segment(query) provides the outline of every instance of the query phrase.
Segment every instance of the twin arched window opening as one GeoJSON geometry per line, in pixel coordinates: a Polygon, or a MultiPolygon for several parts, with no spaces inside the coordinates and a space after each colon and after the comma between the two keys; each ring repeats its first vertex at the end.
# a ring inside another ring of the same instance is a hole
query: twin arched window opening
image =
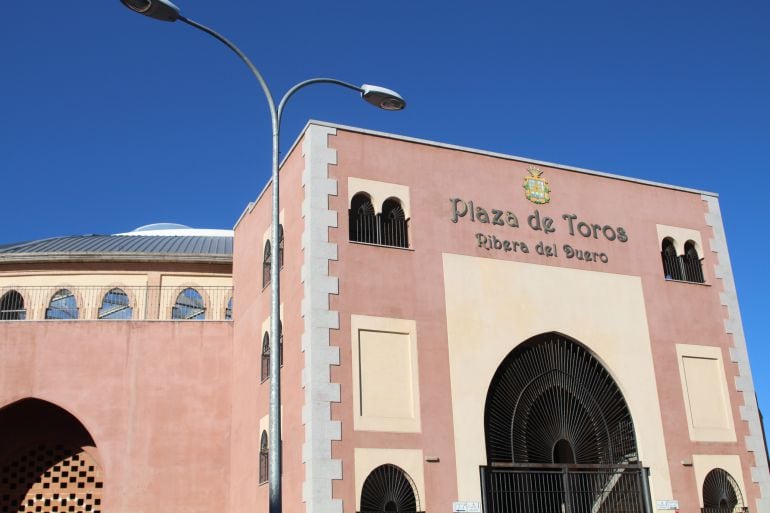
{"type": "Polygon", "coordinates": [[[382,205],[381,213],[375,213],[375,208],[368,194],[361,192],[353,196],[349,212],[349,240],[353,241],[386,246],[409,248],[408,226],[409,220],[406,216],[400,200],[393,197],[386,199],[382,205]]]}
{"type": "Polygon", "coordinates": [[[702,268],[702,260],[699,256],[694,241],[687,241],[684,245],[684,253],[681,255],[677,255],[677,251],[674,245],[674,241],[669,236],[663,240],[661,254],[665,280],[682,281],[693,283],[704,283],[705,280],[702,268]]]}
{"type": "MultiPolygon", "coordinates": [[[[271,242],[269,238],[265,244],[263,254],[263,267],[262,284],[263,288],[267,287],[271,282],[272,253],[271,242]]],[[[281,223],[278,228],[279,231],[278,246],[278,270],[282,269],[284,264],[284,231],[281,223]]]]}
{"type": "MultiPolygon", "coordinates": [[[[261,359],[261,381],[263,382],[270,378],[271,373],[270,370],[270,340],[269,333],[265,332],[263,337],[261,359]]],[[[282,322],[279,321],[279,361],[280,365],[283,365],[283,341],[282,322]]]]}

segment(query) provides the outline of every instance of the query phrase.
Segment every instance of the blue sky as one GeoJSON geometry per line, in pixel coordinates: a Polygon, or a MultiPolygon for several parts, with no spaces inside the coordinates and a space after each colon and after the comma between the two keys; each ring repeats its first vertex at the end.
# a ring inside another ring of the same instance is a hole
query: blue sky
{"type": "MultiPolygon", "coordinates": [[[[402,113],[382,113],[357,100],[348,90],[320,86],[298,95],[287,110],[282,147],[285,151],[308,117],[719,192],[757,388],[765,413],[770,412],[770,350],[767,345],[770,274],[765,195],[770,184],[770,4],[765,0],[718,2],[711,0],[620,2],[616,0],[554,1],[392,1],[384,3],[332,2],[178,1],[185,14],[226,34],[254,59],[277,96],[293,84],[316,75],[386,85],[402,92],[410,104],[402,113]]],[[[4,2],[0,21],[0,199],[7,215],[0,231],[0,243],[60,235],[121,232],[151,222],[168,221],[199,227],[230,228],[245,206],[262,189],[270,170],[269,118],[263,97],[245,67],[219,43],[181,23],[162,23],[130,13],[116,0],[77,2],[4,2]]]]}

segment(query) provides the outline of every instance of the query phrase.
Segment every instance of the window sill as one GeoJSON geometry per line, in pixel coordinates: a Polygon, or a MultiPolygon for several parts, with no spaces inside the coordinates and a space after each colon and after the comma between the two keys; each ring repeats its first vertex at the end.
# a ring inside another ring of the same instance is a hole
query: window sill
{"type": "Polygon", "coordinates": [[[664,277],[664,281],[668,282],[677,283],[696,285],[709,287],[712,285],[710,283],[704,282],[695,282],[684,280],[679,280],[675,279],[667,278],[664,277]]]}
{"type": "Polygon", "coordinates": [[[357,241],[353,241],[349,240],[348,242],[351,244],[358,245],[383,248],[390,249],[406,251],[414,252],[415,250],[413,248],[409,247],[392,246],[388,245],[376,244],[357,241]]]}

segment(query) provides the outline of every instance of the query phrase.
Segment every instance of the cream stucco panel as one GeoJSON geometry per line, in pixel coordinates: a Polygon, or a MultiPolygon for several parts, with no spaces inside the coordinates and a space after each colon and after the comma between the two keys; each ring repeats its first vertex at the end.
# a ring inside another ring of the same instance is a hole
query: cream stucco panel
{"type": "Polygon", "coordinates": [[[352,177],[348,177],[348,207],[354,195],[360,192],[364,192],[370,195],[376,213],[381,213],[383,202],[389,198],[394,197],[399,199],[407,219],[411,218],[409,194],[409,187],[404,185],[395,184],[363,179],[352,177]]]}
{"type": "Polygon", "coordinates": [[[634,421],[640,458],[645,465],[651,467],[651,484],[653,500],[670,498],[672,493],[641,282],[637,277],[448,254],[444,254],[443,259],[455,442],[457,464],[458,496],[465,500],[481,500],[478,467],[485,464],[484,413],[485,399],[490,382],[499,364],[516,345],[537,334],[554,331],[573,337],[589,347],[612,375],[623,393],[634,421]]]}
{"type": "Polygon", "coordinates": [[[423,468],[423,454],[421,449],[390,449],[354,448],[354,455],[356,498],[356,511],[360,511],[361,492],[365,480],[371,471],[381,465],[388,464],[395,465],[403,470],[413,482],[417,490],[418,511],[428,511],[425,492],[423,468]]]}
{"type": "Polygon", "coordinates": [[[419,372],[417,362],[416,324],[414,320],[395,319],[356,315],[351,317],[351,331],[353,371],[354,407],[354,429],[359,430],[399,432],[420,432],[419,389],[419,372]]]}
{"type": "Polygon", "coordinates": [[[700,231],[686,228],[663,225],[656,224],[658,239],[658,247],[661,248],[663,240],[667,237],[673,238],[674,246],[678,255],[684,254],[684,245],[689,240],[695,242],[699,257],[703,258],[704,254],[700,231]]]}
{"type": "Polygon", "coordinates": [[[703,508],[703,484],[708,473],[715,468],[721,468],[730,474],[737,482],[741,492],[744,506],[748,506],[746,492],[742,474],[742,469],[740,459],[738,455],[726,455],[693,455],[692,459],[698,494],[699,506],[703,508]]]}
{"type": "Polygon", "coordinates": [[[721,352],[719,347],[676,344],[677,356],[690,438],[694,441],[737,441],[721,352]]]}

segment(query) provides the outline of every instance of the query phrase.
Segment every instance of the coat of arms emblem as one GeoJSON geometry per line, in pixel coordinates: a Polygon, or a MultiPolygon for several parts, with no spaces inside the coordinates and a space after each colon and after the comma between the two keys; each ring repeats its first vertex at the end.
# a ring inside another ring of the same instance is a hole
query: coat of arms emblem
{"type": "Polygon", "coordinates": [[[528,200],[536,204],[547,204],[550,200],[550,188],[547,180],[541,177],[543,172],[536,167],[529,167],[528,171],[531,175],[524,178],[524,183],[525,195],[528,200]]]}

